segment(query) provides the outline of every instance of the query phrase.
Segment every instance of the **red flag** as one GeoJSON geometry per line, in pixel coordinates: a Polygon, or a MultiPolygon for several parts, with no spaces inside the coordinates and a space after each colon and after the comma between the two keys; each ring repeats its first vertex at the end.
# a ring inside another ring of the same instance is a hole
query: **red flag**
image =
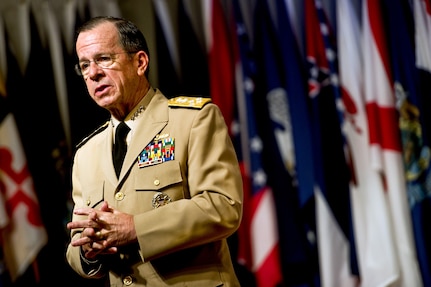
{"type": "Polygon", "coordinates": [[[235,87],[235,65],[238,62],[232,48],[232,37],[230,33],[235,30],[229,28],[228,24],[230,19],[225,17],[224,11],[219,0],[210,0],[205,7],[204,15],[208,15],[207,23],[206,27],[210,27],[210,30],[206,32],[210,82],[210,95],[214,103],[219,106],[227,124],[230,128],[233,119],[234,111],[235,87]]]}

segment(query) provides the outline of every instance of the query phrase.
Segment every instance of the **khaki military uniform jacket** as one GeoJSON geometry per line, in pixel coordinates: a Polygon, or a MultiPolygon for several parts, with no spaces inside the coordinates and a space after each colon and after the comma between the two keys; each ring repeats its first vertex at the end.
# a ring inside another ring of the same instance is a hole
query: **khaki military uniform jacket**
{"type": "MultiPolygon", "coordinates": [[[[97,278],[109,273],[110,286],[148,286],[152,287],[173,286],[239,286],[232,264],[226,239],[239,227],[242,215],[242,183],[237,158],[221,113],[217,106],[211,103],[204,104],[197,99],[190,105],[187,99],[181,98],[168,105],[168,99],[158,90],[151,89],[140,103],[142,112],[131,111],[136,115],[132,136],[119,178],[116,177],[112,161],[113,127],[110,121],[87,139],[75,152],[72,179],[73,189],[72,194],[75,207],[97,207],[105,200],[116,209],[133,215],[139,244],[121,247],[118,255],[108,255],[94,262],[85,262],[80,253],[80,247],[67,246],[67,259],[72,268],[82,276],[97,278]],[[150,156],[158,152],[154,146],[162,147],[164,155],[150,156]]],[[[72,230],[71,238],[80,238],[80,230],[72,230]]],[[[79,216],[73,215],[73,220],[78,220],[79,216]]]]}

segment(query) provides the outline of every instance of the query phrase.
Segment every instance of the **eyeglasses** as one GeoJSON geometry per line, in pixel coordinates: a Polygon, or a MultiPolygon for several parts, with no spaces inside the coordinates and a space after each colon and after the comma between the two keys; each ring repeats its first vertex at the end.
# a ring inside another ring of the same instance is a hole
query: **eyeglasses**
{"type": "Polygon", "coordinates": [[[116,57],[117,55],[122,54],[132,54],[137,52],[124,52],[122,53],[106,54],[102,54],[98,55],[92,60],[90,60],[82,61],[75,65],[75,71],[77,75],[87,77],[90,72],[90,68],[91,62],[93,62],[99,67],[103,69],[105,69],[109,68],[115,63],[116,57]]]}

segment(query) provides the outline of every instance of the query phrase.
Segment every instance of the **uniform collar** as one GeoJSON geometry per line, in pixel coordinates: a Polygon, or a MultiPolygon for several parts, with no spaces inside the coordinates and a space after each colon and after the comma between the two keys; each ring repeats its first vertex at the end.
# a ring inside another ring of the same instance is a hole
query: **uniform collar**
{"type": "MultiPolygon", "coordinates": [[[[154,95],[155,91],[151,86],[147,93],[141,100],[132,110],[126,117],[124,121],[132,130],[135,125],[134,121],[141,117],[143,113],[146,109],[151,99],[154,95]]],[[[114,131],[117,126],[121,122],[115,118],[111,116],[111,123],[114,129],[114,131]]]]}

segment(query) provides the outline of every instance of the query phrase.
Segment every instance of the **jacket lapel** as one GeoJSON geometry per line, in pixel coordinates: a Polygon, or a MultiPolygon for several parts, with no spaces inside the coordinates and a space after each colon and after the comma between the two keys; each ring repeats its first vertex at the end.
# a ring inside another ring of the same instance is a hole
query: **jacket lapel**
{"type": "MultiPolygon", "coordinates": [[[[142,151],[167,124],[168,122],[168,109],[167,100],[161,93],[157,91],[146,109],[143,113],[142,116],[136,119],[136,127],[133,136],[132,142],[129,146],[123,165],[119,179],[121,181],[125,175],[133,166],[137,161],[138,156],[142,151]]],[[[115,178],[115,173],[112,166],[112,172],[115,178]]],[[[111,148],[111,155],[112,153],[112,146],[111,148]]]]}
{"type": "Polygon", "coordinates": [[[105,133],[106,137],[103,144],[103,150],[104,150],[103,154],[106,154],[106,156],[101,158],[101,162],[100,163],[102,167],[104,174],[106,174],[106,177],[109,182],[112,186],[116,186],[118,184],[118,180],[114,169],[112,156],[113,140],[113,128],[111,123],[110,122],[105,133]]]}

